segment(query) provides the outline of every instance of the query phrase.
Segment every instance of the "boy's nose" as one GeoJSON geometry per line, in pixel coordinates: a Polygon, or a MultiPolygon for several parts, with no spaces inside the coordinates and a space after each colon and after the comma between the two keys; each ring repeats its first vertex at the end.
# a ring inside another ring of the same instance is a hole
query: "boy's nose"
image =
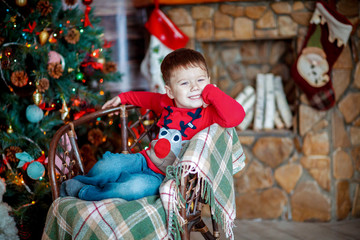
{"type": "Polygon", "coordinates": [[[191,85],[191,89],[192,91],[199,90],[199,87],[197,83],[192,83],[191,85]]]}

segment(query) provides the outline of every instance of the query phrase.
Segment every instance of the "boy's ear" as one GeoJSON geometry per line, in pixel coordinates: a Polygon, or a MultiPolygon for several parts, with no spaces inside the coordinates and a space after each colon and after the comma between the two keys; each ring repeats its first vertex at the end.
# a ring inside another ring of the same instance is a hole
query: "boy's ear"
{"type": "Polygon", "coordinates": [[[165,88],[167,96],[171,99],[174,99],[174,96],[171,88],[167,85],[165,85],[165,88]]]}

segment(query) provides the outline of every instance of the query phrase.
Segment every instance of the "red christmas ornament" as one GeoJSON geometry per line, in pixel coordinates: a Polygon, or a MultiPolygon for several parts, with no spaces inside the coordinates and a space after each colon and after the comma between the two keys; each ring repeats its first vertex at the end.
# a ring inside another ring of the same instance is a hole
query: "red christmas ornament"
{"type": "Polygon", "coordinates": [[[93,1],[94,0],[82,0],[82,3],[87,6],[91,4],[93,1]]]}
{"type": "Polygon", "coordinates": [[[86,4],[85,14],[84,27],[90,26],[93,27],[91,23],[89,18],[89,14],[91,9],[90,4],[94,1],[92,0],[82,0],[82,2],[85,6],[86,4]]]}

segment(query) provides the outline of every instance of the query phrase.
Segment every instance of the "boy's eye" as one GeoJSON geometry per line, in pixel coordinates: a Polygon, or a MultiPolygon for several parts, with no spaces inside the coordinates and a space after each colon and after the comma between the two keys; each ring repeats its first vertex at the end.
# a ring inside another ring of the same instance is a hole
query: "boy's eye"
{"type": "Polygon", "coordinates": [[[184,86],[188,84],[188,82],[181,82],[180,85],[184,86]]]}
{"type": "Polygon", "coordinates": [[[199,82],[205,81],[205,79],[198,79],[198,83],[199,82]]]}

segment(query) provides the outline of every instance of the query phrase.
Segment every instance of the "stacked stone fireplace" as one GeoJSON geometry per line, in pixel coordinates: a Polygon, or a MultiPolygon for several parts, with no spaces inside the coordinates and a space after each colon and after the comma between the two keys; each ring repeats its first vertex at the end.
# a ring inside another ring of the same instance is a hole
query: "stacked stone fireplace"
{"type": "Polygon", "coordinates": [[[279,129],[254,131],[251,124],[247,130],[237,132],[247,155],[246,167],[235,175],[237,218],[244,219],[277,219],[299,221],[327,221],[348,219],[360,216],[360,116],[360,66],[358,58],[360,32],[358,27],[359,17],[359,3],[353,4],[354,1],[339,0],[337,4],[337,10],[346,16],[355,24],[355,29],[348,44],[333,68],[332,79],[338,104],[328,111],[318,111],[309,105],[305,96],[295,85],[290,75],[290,67],[296,56],[307,32],[307,27],[315,5],[314,1],[238,1],[181,5],[161,5],[162,11],[191,39],[187,46],[203,52],[207,59],[211,72],[212,81],[234,98],[248,85],[256,87],[255,80],[258,73],[271,73],[281,76],[286,95],[293,117],[293,126],[288,129],[279,129]]]}

